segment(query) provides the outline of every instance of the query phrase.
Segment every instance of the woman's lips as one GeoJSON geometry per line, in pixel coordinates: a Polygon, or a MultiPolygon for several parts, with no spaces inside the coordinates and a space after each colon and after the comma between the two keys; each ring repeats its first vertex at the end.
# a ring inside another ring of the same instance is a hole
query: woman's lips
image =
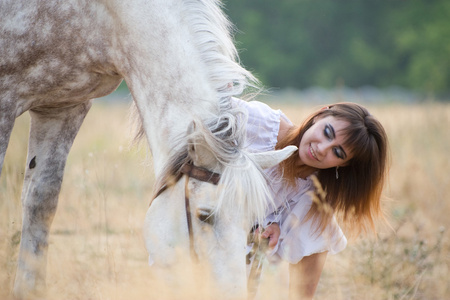
{"type": "Polygon", "coordinates": [[[312,159],[319,161],[319,160],[316,155],[314,149],[313,150],[311,143],[309,149],[309,154],[312,159]]]}

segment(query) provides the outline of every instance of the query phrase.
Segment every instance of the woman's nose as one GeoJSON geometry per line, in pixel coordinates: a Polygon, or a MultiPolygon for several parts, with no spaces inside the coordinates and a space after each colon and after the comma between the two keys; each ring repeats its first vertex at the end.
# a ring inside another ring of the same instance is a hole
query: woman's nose
{"type": "Polygon", "coordinates": [[[332,147],[332,144],[328,142],[322,142],[318,144],[317,147],[318,154],[322,156],[326,154],[325,153],[332,147]]]}

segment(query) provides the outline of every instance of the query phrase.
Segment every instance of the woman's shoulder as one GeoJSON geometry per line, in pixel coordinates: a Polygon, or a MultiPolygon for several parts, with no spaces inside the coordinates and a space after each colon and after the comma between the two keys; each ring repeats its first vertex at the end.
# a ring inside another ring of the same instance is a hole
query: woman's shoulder
{"type": "Polygon", "coordinates": [[[282,112],[280,119],[279,131],[277,139],[278,141],[282,140],[293,126],[293,124],[282,112]]]}

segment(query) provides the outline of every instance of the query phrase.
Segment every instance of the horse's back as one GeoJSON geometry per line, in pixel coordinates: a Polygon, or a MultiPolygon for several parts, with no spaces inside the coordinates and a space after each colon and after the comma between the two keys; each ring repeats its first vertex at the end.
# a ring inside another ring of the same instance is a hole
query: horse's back
{"type": "Polygon", "coordinates": [[[0,1],[0,47],[2,54],[0,58],[0,101],[15,102],[19,114],[30,108],[40,108],[69,106],[78,101],[81,102],[107,94],[114,90],[120,82],[121,78],[117,73],[110,55],[113,48],[112,40],[114,20],[100,1],[77,0],[65,1],[49,0],[45,1],[31,0],[0,1]]]}

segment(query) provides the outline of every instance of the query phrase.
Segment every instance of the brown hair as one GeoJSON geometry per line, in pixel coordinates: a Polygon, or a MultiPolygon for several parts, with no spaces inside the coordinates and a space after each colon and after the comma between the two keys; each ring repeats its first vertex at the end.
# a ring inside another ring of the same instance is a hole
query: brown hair
{"type": "MultiPolygon", "coordinates": [[[[314,123],[316,119],[331,116],[351,124],[342,131],[345,137],[344,146],[351,150],[353,156],[345,166],[340,166],[338,170],[340,178],[336,179],[336,168],[318,169],[303,165],[299,167],[297,163],[299,158],[298,151],[279,165],[283,172],[283,176],[291,185],[295,185],[298,177],[304,178],[315,173],[326,194],[322,197],[313,197],[321,201],[314,201],[308,214],[307,219],[313,218],[318,226],[319,233],[323,231],[331,219],[332,214],[327,213],[327,209],[322,209],[321,205],[326,205],[341,216],[346,226],[354,233],[366,232],[370,229],[375,232],[374,218],[382,215],[380,200],[382,191],[387,174],[388,164],[388,142],[386,133],[381,123],[370,114],[366,108],[354,103],[338,103],[329,106],[310,115],[300,127],[292,127],[275,148],[280,149],[288,145],[298,146],[304,134],[314,123]]],[[[316,186],[316,196],[318,190],[316,186]]]]}

